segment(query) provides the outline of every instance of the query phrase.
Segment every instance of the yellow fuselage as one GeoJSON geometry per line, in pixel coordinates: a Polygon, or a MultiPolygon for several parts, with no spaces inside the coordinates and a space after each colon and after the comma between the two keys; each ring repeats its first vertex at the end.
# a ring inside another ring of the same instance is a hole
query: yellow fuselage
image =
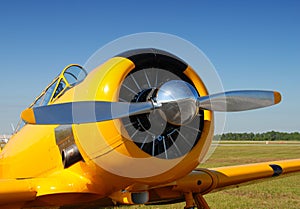
{"type": "MultiPolygon", "coordinates": [[[[104,197],[112,193],[126,188],[134,183],[142,190],[151,185],[151,186],[174,181],[184,176],[194,169],[205,155],[210,145],[213,132],[213,116],[211,112],[205,110],[203,131],[201,138],[197,144],[188,154],[176,159],[161,159],[153,157],[142,151],[126,136],[126,132],[120,119],[96,123],[80,124],[73,124],[72,127],[75,143],[84,159],[65,169],[62,160],[62,155],[57,143],[55,131],[60,125],[26,125],[17,133],[12,136],[9,142],[5,147],[0,154],[0,179],[26,179],[51,177],[55,178],[59,181],[68,181],[67,185],[61,185],[61,188],[51,188],[50,181],[48,188],[38,188],[41,195],[44,194],[64,192],[68,192],[72,186],[72,192],[83,192],[97,194],[97,197],[104,197]],[[151,173],[154,169],[158,170],[161,169],[166,171],[159,173],[151,173]],[[77,178],[83,180],[84,184],[76,185],[77,178]],[[133,169],[137,171],[136,177],[131,172],[133,169]]],[[[67,91],[57,99],[52,102],[52,104],[79,101],[118,101],[119,91],[119,86],[128,74],[135,66],[133,62],[128,59],[120,57],[114,57],[92,71],[83,81],[67,91]]],[[[196,74],[189,66],[184,72],[192,81],[200,95],[207,95],[206,89],[200,78],[196,74]]]]}

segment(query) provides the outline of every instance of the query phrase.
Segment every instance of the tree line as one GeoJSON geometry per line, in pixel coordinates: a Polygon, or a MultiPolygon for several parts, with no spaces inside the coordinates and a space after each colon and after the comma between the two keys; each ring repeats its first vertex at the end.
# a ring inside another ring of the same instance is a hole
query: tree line
{"type": "Polygon", "coordinates": [[[300,134],[299,132],[295,132],[289,133],[284,132],[268,131],[270,132],[260,133],[225,133],[221,135],[218,135],[218,137],[221,137],[221,140],[225,140],[242,141],[300,141],[300,134]]]}

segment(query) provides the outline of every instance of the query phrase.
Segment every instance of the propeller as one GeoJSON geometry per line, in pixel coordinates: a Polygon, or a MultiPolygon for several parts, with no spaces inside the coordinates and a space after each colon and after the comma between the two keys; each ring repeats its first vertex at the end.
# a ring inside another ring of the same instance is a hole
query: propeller
{"type": "Polygon", "coordinates": [[[76,124],[96,122],[105,121],[113,119],[121,118],[140,114],[147,113],[154,109],[153,103],[151,102],[130,103],[126,102],[117,102],[95,101],[81,101],[79,102],[72,102],[42,106],[30,108],[25,109],[21,114],[21,118],[26,122],[30,124],[76,124]]]}
{"type": "Polygon", "coordinates": [[[201,97],[198,97],[197,92],[193,86],[186,82],[181,80],[173,80],[165,83],[159,88],[157,92],[150,101],[133,103],[127,102],[86,101],[75,102],[56,104],[45,106],[34,107],[26,109],[22,112],[21,117],[24,121],[30,124],[75,124],[99,122],[152,112],[154,109],[158,109],[164,118],[170,123],[177,125],[183,125],[189,123],[195,116],[198,112],[199,108],[206,110],[228,112],[232,112],[249,110],[261,108],[276,104],[281,101],[281,96],[279,92],[273,91],[245,90],[224,92],[201,97]]]}

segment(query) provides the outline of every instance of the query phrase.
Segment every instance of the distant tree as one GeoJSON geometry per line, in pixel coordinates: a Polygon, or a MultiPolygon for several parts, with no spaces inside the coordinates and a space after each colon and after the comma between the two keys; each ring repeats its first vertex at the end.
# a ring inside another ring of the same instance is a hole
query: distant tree
{"type": "Polygon", "coordinates": [[[295,132],[289,133],[284,132],[268,131],[270,132],[260,133],[255,133],[257,134],[251,133],[226,133],[218,136],[221,137],[221,140],[231,140],[235,141],[239,140],[244,141],[287,141],[300,141],[300,134],[299,132],[295,132]]]}

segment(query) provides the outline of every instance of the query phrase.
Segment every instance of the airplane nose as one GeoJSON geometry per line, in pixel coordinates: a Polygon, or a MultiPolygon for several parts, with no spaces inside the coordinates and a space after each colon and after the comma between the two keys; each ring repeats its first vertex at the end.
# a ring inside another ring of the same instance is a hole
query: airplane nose
{"type": "Polygon", "coordinates": [[[186,82],[181,80],[173,80],[163,84],[159,89],[157,93],[157,98],[156,96],[157,103],[163,105],[160,109],[168,122],[175,125],[183,125],[187,124],[192,121],[198,112],[197,103],[198,94],[193,86],[186,82]]]}

